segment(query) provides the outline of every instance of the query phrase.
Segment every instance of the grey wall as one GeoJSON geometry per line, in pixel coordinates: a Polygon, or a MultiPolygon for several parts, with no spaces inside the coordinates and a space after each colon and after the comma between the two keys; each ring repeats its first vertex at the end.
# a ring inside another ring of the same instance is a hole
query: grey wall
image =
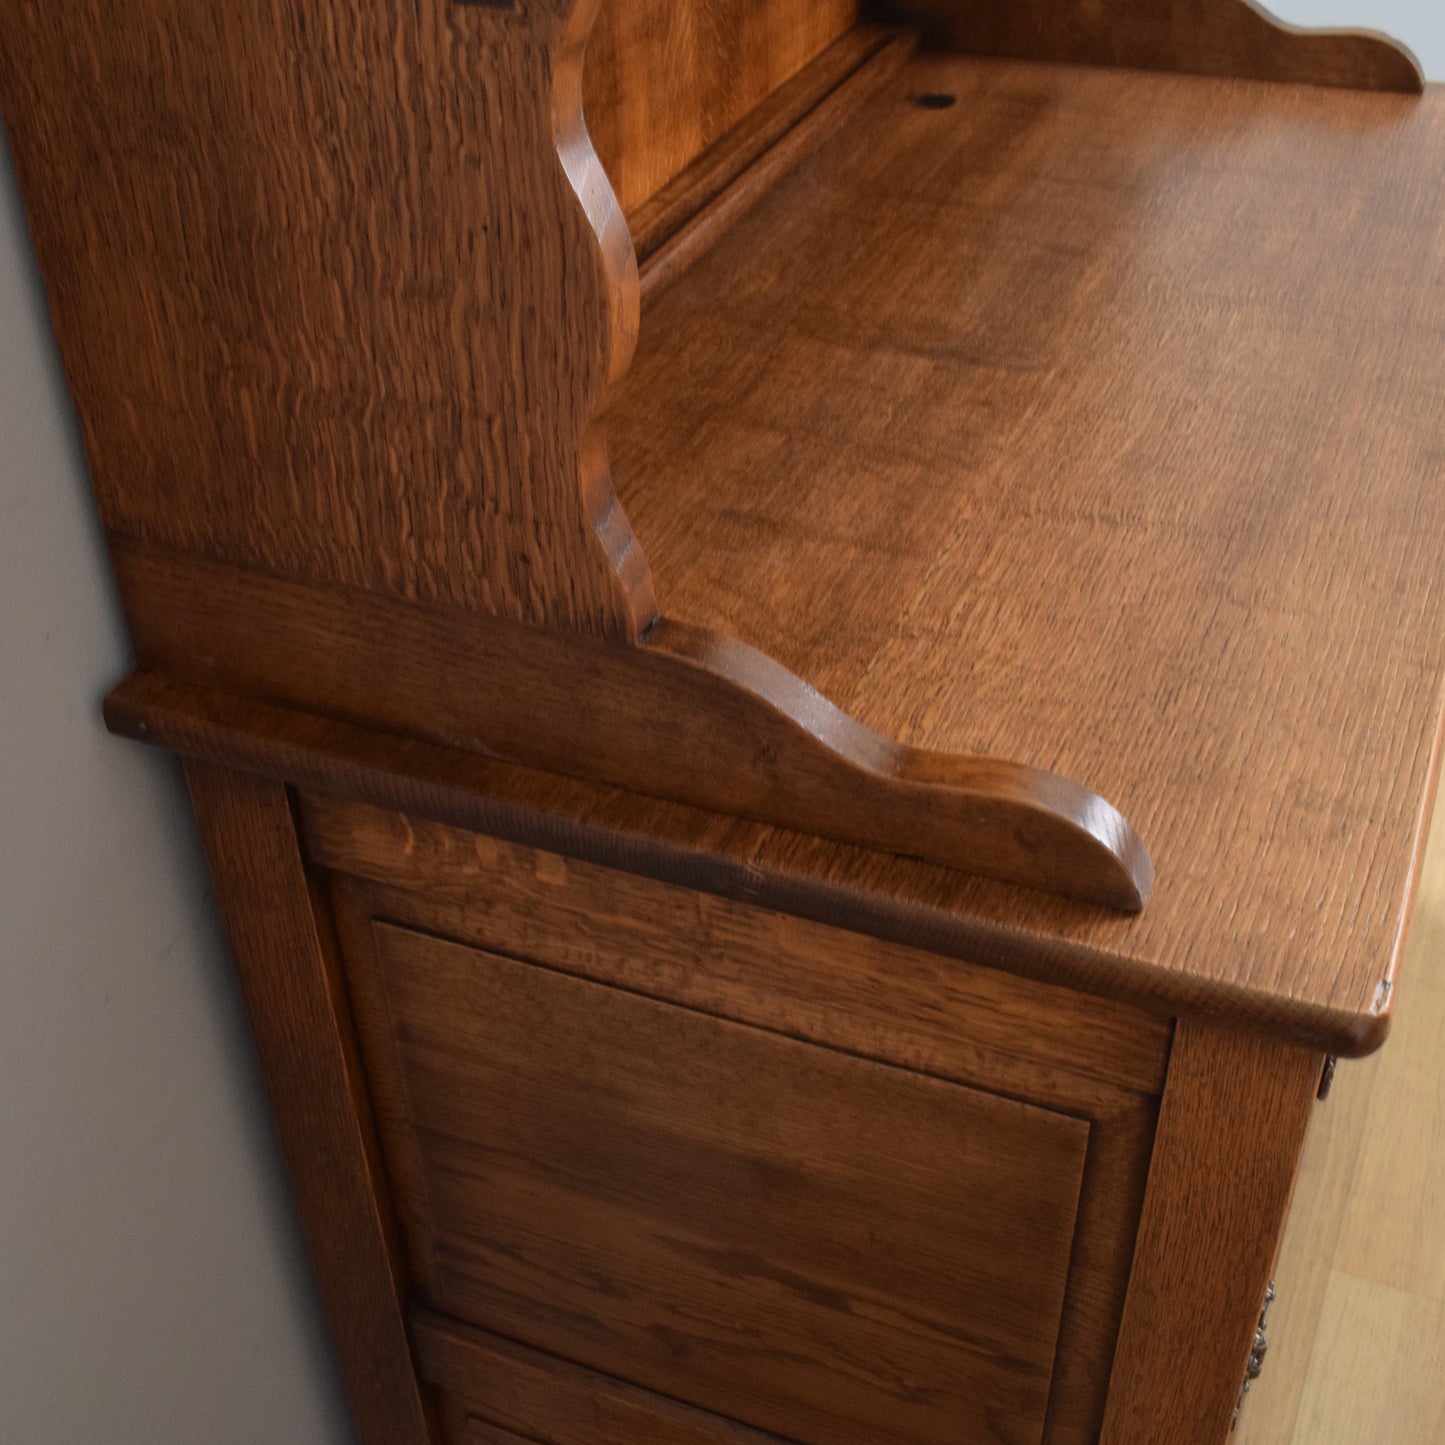
{"type": "MultiPolygon", "coordinates": [[[[71,416],[6,155],[0,173],[0,1445],[337,1445],[351,1438],[178,774],[163,756],[105,735],[97,715],[100,696],[127,668],[126,644],[95,523],[71,416]]],[[[1445,9],[1440,0],[1371,0],[1367,22],[1408,40],[1434,77],[1445,79],[1445,9]]],[[[1363,0],[1278,0],[1278,12],[1302,24],[1366,19],[1363,0]]]]}
{"type": "Polygon", "coordinates": [[[98,718],[101,694],[128,670],[127,648],[6,151],[0,151],[0,929],[0,1445],[325,1445],[351,1438],[177,767],[157,752],[108,736],[98,718]]]}

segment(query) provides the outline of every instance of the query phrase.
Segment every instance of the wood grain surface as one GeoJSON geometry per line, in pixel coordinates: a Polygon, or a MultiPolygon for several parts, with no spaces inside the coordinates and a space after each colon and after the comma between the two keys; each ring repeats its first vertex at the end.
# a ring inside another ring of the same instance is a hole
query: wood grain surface
{"type": "Polygon", "coordinates": [[[192,761],[185,771],[221,912],[228,929],[250,1021],[361,1445],[428,1445],[433,1437],[414,1368],[402,1311],[408,1283],[399,1250],[330,926],[311,891],[287,794],[283,786],[192,761]]]}
{"type": "Polygon", "coordinates": [[[999,1093],[1088,1121],[1089,1140],[1044,1439],[1051,1445],[1096,1445],[1142,1200],[1172,1023],[1083,996],[791,916],[401,815],[308,793],[302,803],[307,855],[333,872],[332,893],[345,936],[364,948],[371,919],[377,918],[826,1047],[999,1093]]]}
{"type": "Polygon", "coordinates": [[[298,800],[307,857],[327,870],[388,889],[383,916],[433,932],[822,1045],[1078,1112],[1086,1102],[1114,1111],[1132,1094],[1159,1095],[1173,1027],[1168,1021],[1118,1005],[782,913],[399,813],[306,791],[298,800]]]}
{"type": "Polygon", "coordinates": [[[1445,500],[1439,356],[1445,304],[1445,93],[1416,98],[924,56],[649,307],[637,361],[608,417],[618,484],[672,616],[730,634],[769,653],[877,732],[923,748],[997,755],[1059,770],[1114,801],[1148,842],[1160,878],[1141,918],[1112,920],[880,858],[860,874],[854,855],[792,838],[763,841],[755,860],[977,915],[1011,931],[1125,955],[1202,983],[1245,979],[1282,1000],[1349,1011],[1366,1037],[1381,1038],[1434,780],[1445,654],[1445,500]],[[955,95],[953,108],[920,108],[919,94],[955,95]]]}
{"type": "Polygon", "coordinates": [[[879,16],[923,24],[934,42],[971,54],[1161,70],[1349,88],[1419,92],[1423,80],[1416,60],[1403,46],[1380,35],[1365,32],[1309,29],[1282,23],[1254,0],[1047,0],[984,0],[964,5],[957,0],[881,0],[872,9],[879,16]]]}
{"type": "Polygon", "coordinates": [[[1182,1022],[1176,1034],[1112,1381],[1101,1445],[1209,1445],[1227,1440],[1287,1212],[1324,1058],[1316,1054],[1204,1024],[1182,1022]]]}
{"type": "Polygon", "coordinates": [[[597,0],[529,0],[525,6],[465,5],[438,0],[403,7],[265,0],[209,5],[183,0],[17,0],[0,15],[0,97],[106,530],[269,571],[618,637],[633,637],[655,613],[646,566],[614,498],[592,412],[630,356],[638,318],[635,264],[623,219],[587,138],[581,110],[581,55],[597,0]]]}
{"type": "Polygon", "coordinates": [[[855,24],[858,0],[602,0],[587,50],[583,85],[587,120],[595,146],[624,208],[632,214],[725,133],[742,122],[773,93],[855,24]]]}
{"type": "Polygon", "coordinates": [[[856,846],[819,847],[816,840],[729,815],[647,798],[633,792],[527,769],[488,756],[363,727],[142,671],[133,675],[106,698],[106,718],[113,730],[193,757],[420,816],[706,892],[748,902],[1017,975],[1116,999],[1158,1014],[1223,1016],[1311,1047],[1353,1056],[1378,1047],[1388,1019],[1284,996],[1253,975],[1248,954],[1235,959],[1236,969],[1207,978],[1030,927],[1021,890],[1000,888],[994,896],[999,907],[1012,894],[1017,928],[977,907],[979,884],[954,872],[902,860],[879,877],[880,859],[856,846]]]}
{"type": "MultiPolygon", "coordinates": [[[[973,887],[960,900],[990,924],[1227,984],[1242,978],[1293,1005],[1355,1016],[1358,1036],[1381,1034],[1427,793],[1441,673],[1439,428],[1430,374],[1441,314],[1440,102],[932,58],[869,108],[650,310],[646,350],[611,418],[634,521],[665,568],[670,614],[758,645],[903,749],[1006,758],[1079,779],[1169,849],[1169,894],[1136,931],[973,887]],[[963,102],[940,110],[909,104],[920,93],[963,102]]],[[[25,3],[7,14],[2,87],[76,390],[110,398],[86,425],[108,524],[276,571],[630,637],[653,613],[643,563],[611,494],[591,408],[631,342],[627,241],[572,110],[589,7],[451,7],[435,25],[347,15],[310,33],[300,89],[291,88],[292,12],[273,0],[182,16],[155,0],[108,27],[76,0],[76,12],[25,3]],[[539,327],[526,365],[561,366],[536,392],[568,403],[555,413],[504,387],[479,408],[474,376],[515,376],[508,338],[459,305],[461,347],[495,348],[455,373],[414,367],[416,356],[458,358],[458,346],[404,319],[442,314],[423,286],[413,315],[385,302],[352,326],[328,277],[381,287],[372,232],[433,279],[487,229],[486,206],[450,169],[476,162],[515,211],[551,216],[545,245],[496,231],[503,257],[464,274],[511,278],[490,300],[539,327]],[[517,74],[519,117],[454,116],[440,83],[416,109],[341,103],[370,75],[387,91],[461,63],[517,74]],[[312,114],[406,178],[406,192],[340,171],[296,130],[312,114]],[[438,478],[499,446],[507,498],[438,478]],[[165,104],[199,120],[193,141],[152,122],[165,104]],[[354,418],[394,419],[426,455],[354,418]],[[235,178],[235,212],[212,206],[214,177],[235,178]],[[200,194],[172,184],[196,146],[200,194]],[[80,185],[103,125],[120,137],[80,185]],[[398,216],[432,216],[447,215],[418,242],[398,216]],[[541,93],[558,98],[563,170],[541,93]],[[621,296],[599,316],[560,297],[621,296]],[[442,500],[411,515],[412,476],[442,500]],[[73,246],[75,191],[95,196],[73,246]],[[434,384],[420,408],[367,402],[411,394],[434,384]],[[261,309],[265,346],[236,348],[261,309]],[[394,492],[376,478],[398,461],[410,481],[394,492]],[[438,424],[449,406],[487,439],[438,424]],[[296,389],[278,386],[275,366],[296,360],[296,389]],[[266,199],[296,191],[284,221],[266,199]]],[[[892,897],[912,865],[877,861],[865,888],[892,897]]],[[[809,869],[854,866],[812,843],[809,869]]],[[[836,776],[810,802],[845,796],[836,776]]]]}
{"type": "Polygon", "coordinates": [[[372,953],[344,950],[377,1116],[419,1298],[445,1313],[805,1445],[955,1445],[958,1440],[1038,1442],[1044,1422],[1089,1129],[1080,1119],[798,1042],[379,921],[372,953]]]}
{"type": "Polygon", "coordinates": [[[507,1445],[514,1441],[585,1441],[587,1445],[787,1445],[776,1438],[708,1414],[424,1310],[416,1310],[413,1317],[413,1329],[425,1378],[453,1395],[470,1421],[456,1445],[507,1445]]]}
{"type": "Polygon", "coordinates": [[[296,582],[165,554],[116,539],[111,548],[138,657],[146,667],[566,773],[902,852],[1117,909],[1138,910],[1153,880],[1148,853],[1125,819],[1106,801],[1060,776],[990,758],[924,754],[867,731],[769,658],[724,636],[661,620],[637,646],[296,582]]]}
{"type": "Polygon", "coordinates": [[[849,118],[908,61],[917,47],[913,35],[888,29],[860,26],[849,32],[783,87],[779,89],[628,218],[640,264],[641,295],[645,299],[725,233],[729,225],[849,118]]]}

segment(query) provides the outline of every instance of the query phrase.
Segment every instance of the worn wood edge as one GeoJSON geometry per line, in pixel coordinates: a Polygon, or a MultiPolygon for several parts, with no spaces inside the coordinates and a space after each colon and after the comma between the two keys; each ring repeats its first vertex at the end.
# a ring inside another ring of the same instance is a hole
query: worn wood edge
{"type": "Polygon", "coordinates": [[[1146,848],[1116,808],[1084,787],[1040,769],[990,758],[921,753],[871,733],[776,662],[739,642],[675,622],[658,623],[639,647],[420,607],[372,594],[320,587],[177,557],[115,538],[112,550],[140,664],[154,670],[537,767],[905,856],[1127,912],[1142,908],[1154,876],[1146,848]]]}
{"type": "Polygon", "coordinates": [[[1018,8],[997,3],[973,10],[908,0],[892,0],[874,8],[881,19],[923,24],[930,42],[962,53],[1029,60],[1155,70],[1228,78],[1419,94],[1424,88],[1423,70],[1416,56],[1400,41],[1373,29],[1298,26],[1277,18],[1255,0],[1191,0],[1182,20],[1161,10],[1162,23],[1139,24],[1137,7],[1088,5],[1082,0],[1040,0],[1018,8]]]}
{"type": "Polygon", "coordinates": [[[649,198],[629,212],[627,218],[637,256],[644,267],[648,257],[845,82],[890,42],[902,38],[899,28],[861,24],[852,27],[770,95],[649,198]]]}
{"type": "Polygon", "coordinates": [[[642,265],[640,275],[641,292],[644,302],[670,283],[705,252],[773,186],[840,129],[874,95],[903,68],[916,52],[916,38],[895,30],[884,30],[885,42],[845,76],[734,176],[683,224],[653,246],[642,265]]]}
{"type": "Polygon", "coordinates": [[[723,817],[681,804],[657,804],[605,785],[562,780],[556,803],[538,804],[538,793],[560,782],[506,761],[357,725],[140,670],[123,681],[105,700],[105,718],[113,731],[176,752],[349,800],[364,802],[603,866],[766,908],[1050,984],[1120,1001],[1155,1015],[1226,1019],[1237,1027],[1345,1057],[1369,1054],[1384,1041],[1379,1019],[1168,971],[1106,950],[1012,930],[987,920],[894,899],[754,862],[745,846],[730,853],[692,840],[716,837],[723,817]],[[616,815],[605,822],[588,821],[577,814],[595,807],[616,815]],[[668,816],[669,836],[661,836],[654,826],[659,808],[668,816]],[[628,821],[640,811],[648,822],[628,821]]]}

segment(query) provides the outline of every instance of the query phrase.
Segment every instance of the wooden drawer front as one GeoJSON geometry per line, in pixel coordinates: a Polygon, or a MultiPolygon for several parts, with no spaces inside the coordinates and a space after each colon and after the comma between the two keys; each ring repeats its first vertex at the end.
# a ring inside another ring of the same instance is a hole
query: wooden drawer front
{"type": "Polygon", "coordinates": [[[512,1445],[516,1442],[538,1442],[542,1445],[787,1445],[776,1438],[495,1336],[425,1313],[414,1320],[413,1331],[423,1377],[442,1392],[448,1439],[458,1445],[512,1445]]]}
{"type": "Polygon", "coordinates": [[[957,1445],[961,1441],[1038,1442],[1043,1428],[1089,1131],[1086,1121],[769,1033],[379,921],[350,967],[356,1015],[416,1288],[438,1310],[655,1391],[809,1445],[957,1445]]]}

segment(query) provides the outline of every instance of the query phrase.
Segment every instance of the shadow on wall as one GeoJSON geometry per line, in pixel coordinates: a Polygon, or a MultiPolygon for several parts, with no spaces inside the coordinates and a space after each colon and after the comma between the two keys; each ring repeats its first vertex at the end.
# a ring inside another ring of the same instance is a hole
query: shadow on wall
{"type": "Polygon", "coordinates": [[[162,755],[109,736],[100,724],[100,697],[128,668],[127,647],[9,160],[0,150],[0,1159],[0,1321],[0,1441],[38,1445],[82,1439],[129,1445],[215,1442],[341,1445],[351,1437],[236,990],[177,767],[162,755]]]}

